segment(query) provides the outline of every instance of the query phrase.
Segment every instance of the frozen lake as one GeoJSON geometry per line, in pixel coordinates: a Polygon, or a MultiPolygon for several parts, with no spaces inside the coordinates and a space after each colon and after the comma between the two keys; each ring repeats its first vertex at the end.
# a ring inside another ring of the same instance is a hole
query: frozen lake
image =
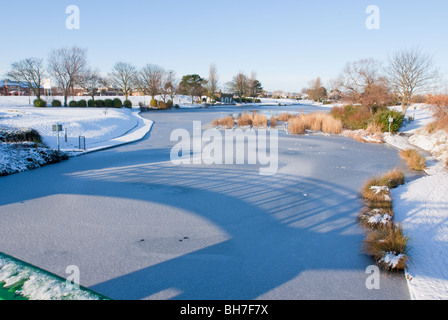
{"type": "MultiPolygon", "coordinates": [[[[348,138],[322,135],[294,136],[279,132],[279,155],[278,172],[272,176],[259,176],[258,165],[172,165],[169,154],[175,142],[169,141],[172,130],[183,128],[192,131],[192,121],[207,123],[218,117],[239,112],[242,108],[227,107],[201,110],[186,109],[163,112],[148,112],[142,116],[155,121],[152,131],[144,140],[124,146],[74,158],[62,163],[19,174],[0,178],[0,251],[65,277],[66,266],[73,265],[79,266],[81,284],[114,299],[177,299],[188,300],[231,299],[274,299],[288,300],[311,299],[409,299],[407,284],[402,274],[381,274],[380,290],[366,289],[366,268],[374,262],[361,252],[361,243],[364,237],[356,218],[361,207],[358,191],[365,179],[401,164],[397,150],[386,146],[362,144],[348,138]]],[[[264,112],[323,110],[316,107],[300,105],[277,108],[271,106],[258,108],[264,112]]],[[[248,106],[245,111],[256,109],[248,106]]]]}

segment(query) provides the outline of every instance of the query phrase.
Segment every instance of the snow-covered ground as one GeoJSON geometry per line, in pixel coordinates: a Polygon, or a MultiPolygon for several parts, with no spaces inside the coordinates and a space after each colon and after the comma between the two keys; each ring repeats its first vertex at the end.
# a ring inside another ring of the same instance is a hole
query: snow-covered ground
{"type": "Polygon", "coordinates": [[[401,129],[401,135],[393,135],[385,134],[384,141],[400,149],[422,149],[428,152],[427,161],[426,176],[410,182],[392,191],[394,202],[395,220],[402,225],[404,231],[409,238],[409,254],[410,258],[406,272],[407,281],[412,299],[421,300],[448,299],[448,197],[448,172],[445,164],[448,157],[447,133],[442,131],[429,134],[423,128],[433,120],[428,106],[421,104],[411,106],[407,112],[407,116],[415,117],[413,121],[401,129]]]}
{"type": "Polygon", "coordinates": [[[7,97],[0,97],[0,128],[32,128],[39,132],[45,144],[53,149],[57,149],[57,133],[52,131],[52,125],[60,123],[63,127],[63,131],[59,133],[59,141],[61,151],[74,151],[79,152],[79,136],[85,137],[87,151],[91,151],[132,141],[142,137],[146,134],[151,126],[152,122],[144,119],[138,115],[139,110],[136,108],[131,110],[126,108],[119,109],[91,108],[36,108],[27,104],[28,97],[16,97],[15,104],[11,104],[11,98],[7,97]],[[67,132],[67,142],[65,138],[65,132],[67,132]],[[19,99],[26,100],[21,102],[19,99]]]}

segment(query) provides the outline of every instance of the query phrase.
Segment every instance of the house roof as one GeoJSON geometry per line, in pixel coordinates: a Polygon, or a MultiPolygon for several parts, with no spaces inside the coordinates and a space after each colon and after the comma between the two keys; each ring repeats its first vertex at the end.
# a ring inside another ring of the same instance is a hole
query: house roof
{"type": "MultiPolygon", "coordinates": [[[[15,87],[20,86],[22,88],[29,88],[28,84],[25,82],[18,82],[7,80],[0,80],[0,88],[9,87],[15,87]]],[[[42,86],[41,86],[42,88],[44,87],[42,86]]]]}

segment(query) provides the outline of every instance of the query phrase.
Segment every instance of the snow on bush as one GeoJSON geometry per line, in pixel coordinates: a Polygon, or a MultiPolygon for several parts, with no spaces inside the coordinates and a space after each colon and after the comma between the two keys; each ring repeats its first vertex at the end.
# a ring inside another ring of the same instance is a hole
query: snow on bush
{"type": "Polygon", "coordinates": [[[19,264],[9,259],[0,256],[0,285],[5,288],[10,289],[14,289],[16,294],[24,297],[30,300],[100,300],[99,296],[84,290],[73,284],[57,278],[33,268],[19,264]]]}

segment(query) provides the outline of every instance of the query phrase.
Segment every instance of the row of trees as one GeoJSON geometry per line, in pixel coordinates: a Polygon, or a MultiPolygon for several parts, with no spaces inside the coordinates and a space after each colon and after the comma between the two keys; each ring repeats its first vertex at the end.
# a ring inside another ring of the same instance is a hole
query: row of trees
{"type": "MultiPolygon", "coordinates": [[[[207,96],[210,101],[216,100],[219,89],[219,76],[215,65],[211,65],[207,79],[203,78],[197,74],[184,75],[179,81],[174,71],[165,69],[157,65],[148,64],[140,69],[127,62],[116,62],[106,77],[102,77],[99,71],[90,67],[88,63],[86,50],[76,47],[53,50],[49,53],[47,67],[41,58],[29,58],[12,63],[11,69],[6,75],[9,79],[19,82],[25,82],[39,100],[43,92],[42,88],[46,78],[51,77],[56,81],[56,86],[62,91],[64,98],[64,105],[67,106],[68,98],[73,91],[75,86],[79,86],[94,100],[98,89],[102,87],[110,87],[118,90],[126,99],[135,92],[151,96],[153,100],[159,95],[165,103],[169,100],[174,101],[174,97],[178,94],[190,96],[193,102],[197,100],[201,101],[203,96],[207,96]]],[[[225,85],[225,89],[242,99],[244,96],[257,97],[263,90],[261,83],[257,80],[254,71],[250,77],[241,72],[225,85]]]]}
{"type": "Polygon", "coordinates": [[[324,87],[320,78],[315,79],[309,83],[309,87],[304,90],[310,98],[317,101],[327,98],[332,94],[350,103],[355,103],[360,104],[366,107],[373,113],[379,107],[391,104],[398,101],[402,104],[402,110],[404,114],[415,95],[426,92],[431,92],[440,79],[440,75],[431,55],[423,54],[419,48],[414,48],[398,51],[387,59],[387,63],[384,67],[381,61],[371,58],[347,63],[339,76],[335,79],[331,79],[328,83],[328,90],[324,87]]]}

